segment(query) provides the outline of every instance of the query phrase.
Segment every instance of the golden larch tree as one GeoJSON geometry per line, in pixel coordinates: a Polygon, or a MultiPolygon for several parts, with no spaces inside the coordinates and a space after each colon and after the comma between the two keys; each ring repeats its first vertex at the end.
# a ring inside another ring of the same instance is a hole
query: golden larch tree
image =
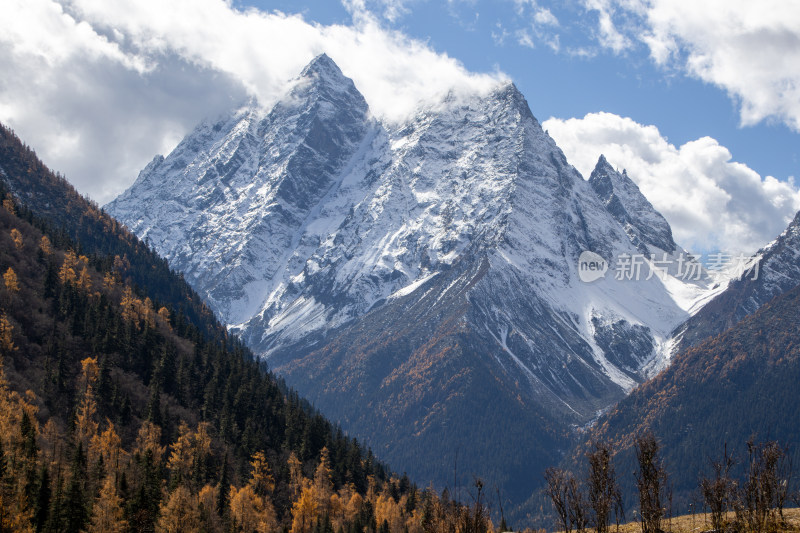
{"type": "Polygon", "coordinates": [[[85,449],[89,449],[89,444],[96,435],[99,425],[95,419],[97,407],[93,388],[99,374],[99,367],[97,363],[97,358],[88,357],[81,361],[82,368],[82,372],[79,385],[82,389],[82,398],[77,410],[75,422],[76,426],[76,436],[83,444],[85,449]]]}
{"type": "Polygon", "coordinates": [[[144,321],[148,327],[153,328],[155,327],[155,311],[153,306],[152,301],[149,297],[146,297],[142,305],[142,310],[141,314],[144,321]]]}
{"type": "Polygon", "coordinates": [[[329,514],[334,531],[339,531],[339,529],[343,529],[345,520],[345,506],[346,500],[343,500],[340,494],[334,493],[330,499],[330,514],[329,514]]]}
{"type": "Polygon", "coordinates": [[[23,237],[21,233],[18,229],[15,228],[11,230],[10,234],[13,241],[16,249],[19,250],[23,248],[24,244],[23,237]]]}
{"type": "Polygon", "coordinates": [[[231,485],[229,499],[234,531],[246,533],[250,533],[258,528],[261,517],[260,509],[261,505],[260,499],[251,486],[247,485],[239,489],[231,485]]]}
{"type": "Polygon", "coordinates": [[[377,522],[380,526],[385,520],[389,525],[390,531],[402,531],[404,523],[400,507],[389,492],[387,487],[376,500],[375,507],[375,514],[377,522]]]}
{"type": "Polygon", "coordinates": [[[16,347],[13,340],[13,326],[5,312],[0,317],[0,355],[7,355],[16,350],[16,347]]]}
{"type": "Polygon", "coordinates": [[[7,466],[13,464],[13,468],[7,468],[0,489],[0,531],[33,531],[31,526],[32,508],[28,501],[26,472],[36,471],[38,457],[35,452],[31,454],[25,443],[30,438],[37,439],[39,432],[37,417],[37,409],[34,403],[36,397],[30,390],[23,395],[9,389],[0,357],[0,441],[7,466]],[[29,434],[23,431],[24,426],[28,428],[29,434]]]}
{"type": "Polygon", "coordinates": [[[64,256],[64,260],[61,268],[59,272],[59,280],[62,284],[71,283],[75,283],[77,279],[76,269],[77,265],[77,258],[75,253],[73,250],[69,250],[64,256]]]}
{"type": "Polygon", "coordinates": [[[5,286],[7,291],[11,293],[15,293],[19,292],[19,287],[17,274],[10,266],[3,275],[5,286]]]}
{"type": "Polygon", "coordinates": [[[124,511],[122,505],[122,500],[118,494],[114,481],[114,475],[107,475],[93,507],[90,525],[87,531],[89,533],[125,533],[128,529],[128,524],[124,517],[124,511]]]}
{"type": "Polygon", "coordinates": [[[275,485],[274,478],[264,453],[259,451],[253,454],[251,462],[251,466],[252,470],[250,484],[257,495],[264,497],[271,495],[275,485]]]}
{"type": "Polygon", "coordinates": [[[179,436],[173,445],[167,463],[174,479],[181,483],[185,483],[191,476],[194,466],[204,463],[211,453],[211,437],[209,433],[211,425],[207,422],[200,422],[194,433],[185,422],[181,421],[179,428],[179,436]]]}
{"type": "Polygon", "coordinates": [[[198,501],[198,508],[200,516],[201,530],[208,533],[222,533],[224,528],[222,520],[216,509],[219,495],[218,488],[207,484],[200,489],[197,499],[198,501]]]}
{"type": "Polygon", "coordinates": [[[161,440],[161,428],[149,421],[145,421],[139,429],[135,443],[133,453],[143,455],[151,453],[155,464],[159,464],[162,460],[166,448],[160,444],[161,440]]]}
{"type": "Polygon", "coordinates": [[[50,240],[45,234],[40,240],[39,246],[44,255],[49,256],[52,252],[52,245],[50,240]]]}
{"type": "Polygon", "coordinates": [[[160,510],[160,516],[156,526],[156,532],[163,533],[192,533],[201,531],[200,513],[197,500],[189,491],[185,486],[178,486],[161,505],[160,510]]]}
{"type": "Polygon", "coordinates": [[[194,443],[196,460],[204,461],[211,453],[211,437],[210,432],[212,425],[208,422],[202,421],[204,422],[199,422],[194,434],[194,443]]]}
{"type": "Polygon", "coordinates": [[[190,474],[193,460],[193,437],[190,427],[182,420],[179,427],[179,435],[176,441],[172,444],[170,454],[167,461],[167,465],[174,479],[177,479],[179,483],[184,483],[190,474]]]}
{"type": "Polygon", "coordinates": [[[304,478],[302,471],[302,464],[294,452],[291,452],[287,462],[289,468],[290,478],[289,489],[293,500],[298,497],[304,478]]]}
{"type": "Polygon", "coordinates": [[[317,519],[317,501],[314,486],[306,480],[300,494],[300,497],[293,503],[292,510],[292,524],[291,533],[308,533],[313,529],[317,519]]]}
{"type": "Polygon", "coordinates": [[[349,499],[346,504],[345,509],[345,514],[346,520],[350,522],[354,521],[360,513],[364,503],[363,497],[357,492],[353,491],[351,494],[349,499]]]}
{"type": "Polygon", "coordinates": [[[141,303],[139,300],[134,297],[131,287],[128,286],[124,289],[120,304],[122,317],[125,321],[134,323],[138,328],[138,320],[139,318],[137,309],[141,303]]]}
{"type": "Polygon", "coordinates": [[[271,495],[274,489],[275,485],[274,479],[265,456],[263,452],[256,452],[253,456],[251,462],[252,471],[250,479],[247,486],[249,492],[239,492],[237,497],[244,498],[250,498],[256,510],[257,518],[256,530],[260,532],[267,532],[274,531],[277,526],[277,519],[270,495],[271,495]],[[252,497],[248,494],[252,493],[252,497]]]}
{"type": "Polygon", "coordinates": [[[316,497],[317,509],[321,515],[329,514],[330,500],[333,490],[333,485],[331,475],[331,471],[329,451],[327,447],[323,447],[320,454],[320,461],[316,469],[314,477],[314,492],[316,497]]]}
{"type": "Polygon", "coordinates": [[[10,214],[15,215],[16,213],[15,205],[13,199],[13,198],[9,192],[9,195],[8,193],[3,201],[3,206],[10,214]]]}
{"type": "Polygon", "coordinates": [[[117,285],[118,281],[115,272],[105,272],[103,279],[103,286],[106,291],[112,291],[117,285]]]}
{"type": "Polygon", "coordinates": [[[170,326],[170,315],[169,310],[165,307],[162,306],[158,311],[158,315],[165,325],[170,326]]]}
{"type": "Polygon", "coordinates": [[[91,292],[93,287],[91,275],[90,275],[86,266],[84,266],[81,270],[77,280],[77,284],[78,288],[87,292],[91,292]]]}
{"type": "Polygon", "coordinates": [[[120,470],[120,461],[126,453],[121,447],[121,439],[115,430],[115,426],[110,420],[106,419],[106,428],[103,432],[92,437],[89,446],[90,456],[98,458],[102,457],[104,464],[110,469],[110,473],[118,473],[120,470]]]}

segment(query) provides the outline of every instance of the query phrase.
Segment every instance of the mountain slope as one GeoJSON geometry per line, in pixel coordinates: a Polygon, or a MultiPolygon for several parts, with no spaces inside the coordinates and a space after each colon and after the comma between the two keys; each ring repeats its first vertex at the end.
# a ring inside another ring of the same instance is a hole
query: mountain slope
{"type": "MultiPolygon", "coordinates": [[[[19,521],[13,528],[21,531],[26,521],[43,530],[79,530],[88,525],[96,495],[110,478],[115,500],[131,530],[152,532],[155,522],[169,512],[168,504],[184,488],[195,495],[207,489],[215,508],[206,508],[204,530],[220,531],[232,525],[236,510],[226,511],[229,486],[244,487],[250,477],[252,455],[261,451],[271,467],[268,501],[278,523],[291,527],[294,492],[290,456],[298,457],[301,477],[311,477],[326,446],[332,489],[366,496],[368,486],[391,488],[387,470],[372,455],[277,382],[235,337],[229,337],[210,314],[195,325],[179,309],[200,310],[197,295],[182,304],[160,301],[155,294],[177,294],[188,289],[178,274],[160,272],[166,263],[133,236],[74,192],[68,183],[51,172],[3,125],[0,186],[0,268],[5,275],[0,292],[0,462],[3,466],[1,527],[8,527],[8,509],[13,509],[19,521]],[[9,192],[9,184],[18,189],[24,182],[34,199],[62,197],[61,205],[29,203],[9,192]],[[125,247],[133,262],[117,261],[103,249],[102,241],[111,242],[111,253],[125,247]],[[116,461],[100,454],[117,445],[116,461]],[[96,226],[110,229],[107,235],[93,236],[96,226]],[[200,435],[207,437],[202,453],[198,451],[200,435]],[[136,279],[154,291],[133,287],[136,279]],[[23,443],[27,458],[20,460],[23,443]],[[138,274],[130,265],[141,265],[138,274]]],[[[405,478],[390,480],[398,497],[416,490],[405,478]]],[[[192,531],[192,510],[187,510],[182,530],[192,531]]],[[[370,521],[367,507],[353,509],[370,521]]]]}
{"type": "Polygon", "coordinates": [[[124,263],[126,272],[133,284],[145,290],[152,298],[172,307],[178,313],[186,318],[204,334],[219,334],[222,328],[206,305],[194,290],[183,280],[177,277],[163,258],[128,231],[116,220],[105,213],[93,202],[83,197],[60,175],[52,172],[37,158],[35,153],[18,139],[10,129],[0,124],[0,178],[10,192],[23,202],[30,213],[52,228],[61,236],[77,244],[81,253],[98,255],[110,264],[117,255],[124,263]]]}
{"type": "Polygon", "coordinates": [[[652,431],[661,442],[665,460],[671,474],[678,502],[687,503],[697,487],[698,473],[709,472],[708,458],[720,458],[725,445],[742,459],[745,451],[744,445],[751,437],[757,441],[773,439],[788,447],[796,461],[800,456],[800,440],[797,433],[797,415],[800,411],[800,399],[796,392],[800,369],[800,285],[762,306],[753,314],[744,318],[730,329],[679,354],[665,371],[636,389],[603,417],[589,433],[587,440],[600,439],[613,443],[620,452],[618,470],[629,471],[633,468],[633,439],[645,431],[652,431]]]}
{"type": "Polygon", "coordinates": [[[533,482],[521,469],[525,462],[556,455],[571,427],[587,423],[662,364],[669,333],[689,316],[693,303],[706,292],[706,280],[687,282],[670,273],[648,277],[649,258],[643,259],[641,280],[615,279],[614,260],[621,256],[641,255],[642,242],[657,256],[680,254],[668,226],[628,179],[599,162],[607,180],[605,193],[583,179],[535,119],[521,93],[510,83],[485,94],[453,94],[397,125],[373,120],[350,82],[326,56],[317,57],[303,72],[286,99],[267,112],[251,106],[195,130],[166,159],[157,158],[108,209],[171,260],[245,341],[324,411],[367,438],[403,468],[444,485],[453,477],[448,472],[458,454],[464,473],[489,474],[512,487],[518,500],[533,482]],[[583,250],[598,253],[612,265],[607,276],[590,284],[580,281],[577,262],[583,250]],[[533,444],[513,460],[492,455],[499,441],[508,453],[533,444]],[[324,123],[319,138],[308,133],[307,122],[324,123]],[[315,163],[324,152],[331,163],[320,172],[315,163]],[[305,151],[310,139],[327,150],[305,151]],[[610,193],[622,211],[607,206],[610,193]],[[482,427],[490,438],[475,437],[482,427]],[[292,184],[302,193],[288,195],[292,184]]]}

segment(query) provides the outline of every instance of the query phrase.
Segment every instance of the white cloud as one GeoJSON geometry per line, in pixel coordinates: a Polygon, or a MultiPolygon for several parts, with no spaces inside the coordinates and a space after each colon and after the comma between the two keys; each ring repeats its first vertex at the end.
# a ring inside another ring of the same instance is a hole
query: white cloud
{"type": "Polygon", "coordinates": [[[549,9],[545,8],[538,8],[534,15],[534,20],[537,24],[551,26],[559,26],[559,22],[557,18],[549,9]]]}
{"type": "Polygon", "coordinates": [[[527,29],[520,29],[515,32],[518,44],[525,47],[531,48],[535,48],[535,43],[534,45],[533,39],[530,33],[527,29]]]}
{"type": "Polygon", "coordinates": [[[653,60],[659,65],[676,67],[701,80],[722,88],[739,104],[742,125],[751,125],[767,119],[776,119],[784,122],[796,131],[800,131],[800,2],[781,0],[615,0],[585,0],[591,4],[597,4],[600,17],[600,43],[616,51],[619,47],[618,40],[603,38],[605,24],[613,28],[612,1],[621,17],[626,18],[622,36],[626,39],[639,40],[647,46],[653,60]]]}
{"type": "MultiPolygon", "coordinates": [[[[457,60],[431,50],[427,44],[410,38],[399,32],[385,29],[366,11],[353,2],[351,6],[358,14],[355,26],[309,24],[300,17],[252,10],[239,12],[222,0],[175,0],[166,4],[159,0],[141,0],[134,2],[99,0],[71,0],[71,6],[90,24],[121,31],[135,47],[151,54],[169,50],[187,59],[231,75],[240,80],[267,105],[283,94],[288,79],[293,77],[316,55],[325,52],[333,58],[347,75],[352,77],[376,114],[389,119],[399,119],[414,109],[420,100],[436,99],[453,88],[487,91],[497,83],[501,76],[469,73],[457,60]]],[[[384,2],[398,7],[403,2],[384,2]]]]}
{"type": "MultiPolygon", "coordinates": [[[[561,27],[558,19],[549,8],[540,6],[537,0],[513,0],[515,15],[526,22],[526,26],[513,31],[517,44],[527,48],[536,48],[537,42],[543,43],[557,53],[560,48],[560,37],[557,31],[561,27]]],[[[499,42],[494,33],[495,42],[499,42]]]]}
{"type": "Polygon", "coordinates": [[[512,0],[515,7],[516,14],[519,16],[523,16],[525,13],[528,6],[537,7],[537,4],[536,0],[512,0]]]}
{"type": "MultiPolygon", "coordinates": [[[[288,82],[316,55],[326,51],[355,82],[375,114],[387,120],[400,120],[422,101],[438,99],[450,90],[487,92],[505,77],[500,74],[471,74],[455,59],[433,51],[427,44],[381,26],[359,0],[351,0],[349,5],[355,16],[353,26],[311,24],[298,16],[234,9],[226,0],[139,0],[135,2],[112,0],[6,0],[0,3],[0,67],[5,74],[0,81],[0,119],[14,128],[51,165],[64,173],[81,190],[103,203],[122,191],[155,153],[170,149],[199,119],[222,112],[251,93],[267,106],[284,93],[288,82]]],[[[386,6],[400,11],[406,2],[386,2],[386,6]]]]}
{"type": "Polygon", "coordinates": [[[342,3],[349,12],[357,17],[370,16],[374,11],[370,9],[369,5],[374,5],[384,18],[391,22],[394,22],[411,12],[409,5],[416,0],[343,0],[342,3]]]}
{"type": "Polygon", "coordinates": [[[770,176],[763,178],[744,164],[733,162],[731,153],[712,138],[704,137],[677,147],[669,143],[655,126],[640,125],[631,119],[608,113],[591,113],[580,119],[549,119],[542,124],[564,151],[569,161],[587,178],[594,167],[600,154],[604,154],[610,163],[620,169],[625,169],[646,196],[671,224],[677,242],[694,251],[722,250],[734,253],[751,253],[779,235],[800,207],[800,192],[792,180],[780,181],[770,176]]]}
{"type": "Polygon", "coordinates": [[[597,12],[598,20],[598,33],[597,37],[600,44],[618,54],[624,52],[632,47],[632,43],[630,39],[618,30],[613,20],[614,8],[611,0],[584,0],[584,5],[587,10],[597,12]]]}
{"type": "Polygon", "coordinates": [[[57,170],[65,173],[81,192],[88,193],[100,201],[110,199],[124,187],[120,180],[131,181],[149,158],[176,143],[180,136],[198,120],[196,105],[212,114],[233,104],[230,97],[242,99],[246,93],[225,76],[199,68],[176,57],[164,55],[158,64],[134,50],[126,50],[118,43],[68,14],[56,3],[38,0],[7,0],[0,5],[0,117],[57,170]]]}
{"type": "Polygon", "coordinates": [[[510,36],[510,32],[504,27],[502,23],[497,22],[494,28],[491,33],[492,41],[498,46],[504,46],[506,39],[510,36]]]}

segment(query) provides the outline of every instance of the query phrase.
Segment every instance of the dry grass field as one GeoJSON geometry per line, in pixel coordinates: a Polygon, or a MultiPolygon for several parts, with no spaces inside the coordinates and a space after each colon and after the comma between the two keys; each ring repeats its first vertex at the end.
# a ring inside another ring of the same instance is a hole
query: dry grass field
{"type": "MultiPolygon", "coordinates": [[[[711,529],[711,521],[710,514],[701,514],[685,515],[662,521],[662,527],[666,532],[675,533],[702,533],[711,529]]],[[[800,532],[800,508],[791,508],[789,509],[784,509],[784,517],[786,521],[786,527],[780,530],[788,532],[800,532]]],[[[630,522],[619,526],[619,533],[641,533],[641,525],[637,522],[630,522]]],[[[610,529],[611,533],[616,533],[616,527],[612,525],[610,529]]]]}

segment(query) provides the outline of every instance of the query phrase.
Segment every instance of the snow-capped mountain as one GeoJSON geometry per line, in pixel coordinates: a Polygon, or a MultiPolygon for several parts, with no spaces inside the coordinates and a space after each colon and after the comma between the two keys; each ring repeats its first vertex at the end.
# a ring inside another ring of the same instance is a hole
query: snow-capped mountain
{"type": "Polygon", "coordinates": [[[709,293],[707,276],[685,280],[674,265],[680,253],[668,225],[625,174],[617,172],[602,157],[589,181],[584,180],[542,128],[514,84],[501,85],[487,95],[451,95],[398,125],[372,118],[363,97],[329,57],[322,55],[311,61],[283,100],[266,112],[253,103],[214,122],[202,123],[170,155],[152,160],[129,190],[107,206],[109,211],[168,258],[233,329],[293,385],[359,436],[366,437],[398,468],[442,481],[452,474],[452,462],[431,466],[449,455],[444,447],[456,439],[477,473],[480,468],[524,490],[519,461],[543,461],[554,455],[567,424],[585,424],[665,363],[672,329],[684,322],[709,293]],[[584,251],[592,251],[606,261],[606,275],[589,283],[581,281],[578,261],[584,251]],[[517,451],[515,461],[502,460],[498,446],[517,451]],[[481,430],[493,432],[493,442],[468,437],[481,430]],[[464,420],[465,412],[474,416],[475,427],[464,420]]]}
{"type": "Polygon", "coordinates": [[[134,185],[107,208],[139,235],[146,236],[201,292],[215,311],[228,323],[243,322],[258,310],[291,263],[298,264],[297,252],[310,244],[300,240],[309,226],[319,222],[322,199],[337,187],[356,153],[361,152],[375,131],[375,123],[369,119],[364,98],[331,60],[324,55],[306,67],[289,94],[267,114],[254,102],[215,122],[203,122],[166,157],[158,156],[143,170],[134,185]]]}

